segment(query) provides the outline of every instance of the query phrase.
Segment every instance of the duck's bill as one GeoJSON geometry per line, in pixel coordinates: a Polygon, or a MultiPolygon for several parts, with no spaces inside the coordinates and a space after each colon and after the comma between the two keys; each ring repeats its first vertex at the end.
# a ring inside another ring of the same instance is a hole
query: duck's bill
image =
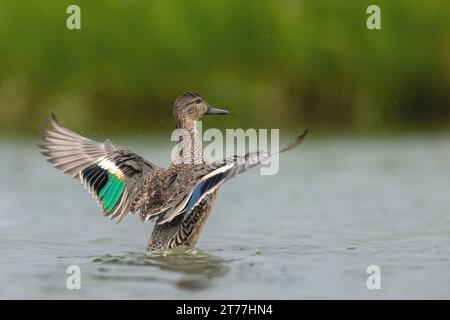
{"type": "Polygon", "coordinates": [[[208,106],[208,108],[206,114],[209,115],[223,115],[228,114],[228,111],[212,107],[213,106],[208,106]]]}

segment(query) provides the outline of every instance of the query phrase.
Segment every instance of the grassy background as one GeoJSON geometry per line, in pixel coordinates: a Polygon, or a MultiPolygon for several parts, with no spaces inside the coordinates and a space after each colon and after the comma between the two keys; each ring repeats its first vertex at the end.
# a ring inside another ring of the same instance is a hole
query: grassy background
{"type": "Polygon", "coordinates": [[[353,134],[449,130],[450,123],[450,2],[443,0],[346,1],[332,0],[246,0],[97,0],[93,1],[1,0],[0,5],[0,134],[9,136],[33,134],[42,117],[52,111],[56,112],[64,124],[79,130],[112,134],[125,132],[132,134],[165,132],[173,127],[172,107],[175,97],[184,91],[193,90],[202,93],[211,104],[229,109],[231,113],[227,118],[209,119],[205,126],[230,127],[262,127],[295,130],[307,127],[325,135],[338,132],[353,134]],[[366,28],[366,7],[377,3],[382,9],[382,29],[374,32],[366,28]],[[66,7],[77,3],[81,8],[81,30],[70,31],[66,27],[66,7]]]}

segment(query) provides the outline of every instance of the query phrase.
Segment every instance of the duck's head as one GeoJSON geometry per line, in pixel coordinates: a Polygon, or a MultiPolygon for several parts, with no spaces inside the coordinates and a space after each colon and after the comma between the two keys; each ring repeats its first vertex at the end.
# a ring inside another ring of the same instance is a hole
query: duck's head
{"type": "Polygon", "coordinates": [[[192,121],[196,121],[200,119],[205,115],[221,115],[228,114],[228,111],[215,108],[207,103],[201,95],[197,93],[193,92],[186,92],[178,97],[175,102],[174,109],[173,108],[174,115],[176,120],[192,121]]]}

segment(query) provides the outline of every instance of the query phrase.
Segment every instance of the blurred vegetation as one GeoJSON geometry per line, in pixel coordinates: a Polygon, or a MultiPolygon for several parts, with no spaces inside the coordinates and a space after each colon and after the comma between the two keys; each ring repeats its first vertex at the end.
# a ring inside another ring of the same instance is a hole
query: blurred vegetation
{"type": "Polygon", "coordinates": [[[378,133],[402,130],[447,130],[450,126],[450,4],[447,0],[346,1],[332,0],[177,0],[95,0],[75,1],[31,0],[1,0],[0,5],[0,133],[4,135],[22,135],[35,134],[43,116],[54,110],[64,124],[78,130],[82,129],[101,134],[164,134],[173,127],[172,106],[177,95],[188,90],[201,92],[211,104],[229,109],[231,113],[227,118],[210,118],[204,126],[283,128],[294,131],[306,127],[324,133],[378,133]],[[371,4],[378,4],[382,11],[382,30],[374,31],[366,29],[366,8],[371,4]],[[71,3],[81,6],[81,30],[67,30],[66,25],[66,9],[71,3]]]}

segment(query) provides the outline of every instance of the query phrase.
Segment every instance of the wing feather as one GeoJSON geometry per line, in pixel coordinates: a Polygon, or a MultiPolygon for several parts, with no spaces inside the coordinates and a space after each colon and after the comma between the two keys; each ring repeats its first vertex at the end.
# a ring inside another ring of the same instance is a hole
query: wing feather
{"type": "Polygon", "coordinates": [[[129,211],[132,198],[135,197],[140,185],[158,167],[130,151],[116,147],[107,139],[103,144],[82,136],[60,125],[53,113],[52,118],[48,119],[49,127],[44,129],[43,138],[44,143],[39,145],[41,152],[54,167],[80,181],[101,207],[104,214],[112,219],[117,218],[119,222],[129,211]]]}
{"type": "Polygon", "coordinates": [[[194,208],[198,206],[205,197],[219,188],[224,182],[241,173],[260,164],[265,160],[277,153],[282,153],[292,149],[300,144],[306,136],[307,130],[304,133],[297,137],[295,141],[276,152],[270,154],[263,151],[259,151],[247,154],[243,156],[234,156],[212,164],[204,165],[197,172],[196,182],[186,197],[177,205],[173,209],[160,213],[157,222],[159,224],[163,224],[171,221],[180,214],[190,215],[194,208]]]}

